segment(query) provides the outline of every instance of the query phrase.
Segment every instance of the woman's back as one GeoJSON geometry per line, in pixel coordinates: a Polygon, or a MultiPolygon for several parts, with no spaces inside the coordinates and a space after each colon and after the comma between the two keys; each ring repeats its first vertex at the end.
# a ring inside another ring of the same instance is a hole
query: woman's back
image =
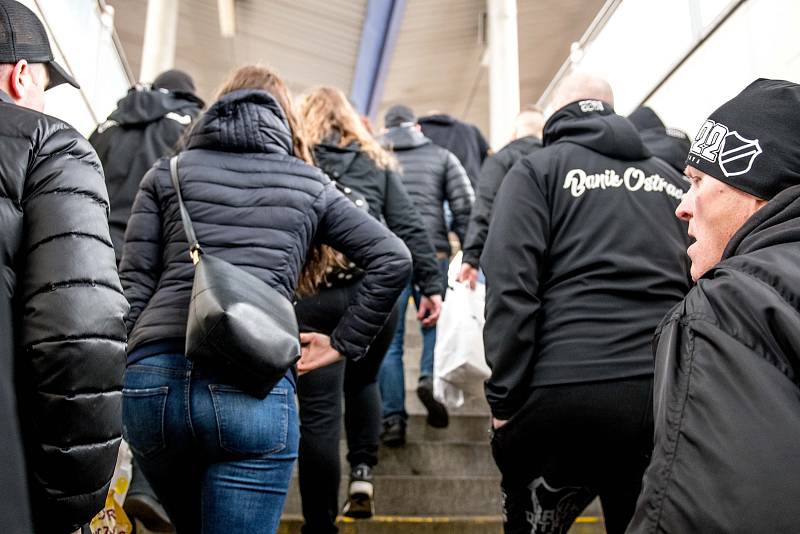
{"type": "MultiPolygon", "coordinates": [[[[293,298],[308,251],[319,229],[335,241],[343,236],[330,235],[331,226],[359,225],[358,212],[336,190],[334,185],[322,172],[293,156],[291,132],[281,109],[272,96],[263,91],[239,90],[224,96],[200,118],[188,138],[187,150],[180,155],[179,174],[183,198],[193,220],[198,238],[205,252],[239,266],[267,283],[289,299],[293,298]]],[[[120,273],[131,309],[128,319],[130,353],[145,344],[184,337],[194,271],[190,260],[176,196],[170,180],[168,160],[162,159],[145,177],[132,212],[120,273]]],[[[375,226],[351,232],[344,246],[362,246],[362,261],[396,247],[367,246],[368,235],[374,237],[375,226]]]]}

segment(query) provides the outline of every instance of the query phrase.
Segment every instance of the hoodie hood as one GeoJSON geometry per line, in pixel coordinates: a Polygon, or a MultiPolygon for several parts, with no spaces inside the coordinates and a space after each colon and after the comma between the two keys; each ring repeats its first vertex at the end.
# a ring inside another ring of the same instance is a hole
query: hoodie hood
{"type": "Polygon", "coordinates": [[[391,150],[407,150],[417,148],[424,145],[432,143],[430,139],[424,136],[424,134],[413,127],[401,127],[391,128],[381,137],[380,141],[384,148],[391,150]]]}
{"type": "Polygon", "coordinates": [[[446,114],[435,114],[419,118],[418,121],[420,123],[434,123],[444,125],[451,125],[455,123],[456,119],[446,114]]]}
{"type": "Polygon", "coordinates": [[[651,157],[651,153],[644,145],[638,131],[632,123],[624,117],[617,115],[609,104],[596,100],[582,100],[568,105],[555,112],[548,120],[544,128],[543,145],[547,146],[563,142],[569,142],[580,145],[617,160],[632,161],[642,160],[651,157]]]}
{"type": "Polygon", "coordinates": [[[684,132],[676,129],[667,129],[655,112],[647,106],[637,109],[627,117],[640,133],[643,143],[653,155],[665,161],[682,174],[686,166],[686,161],[691,145],[689,138],[684,132]]]}
{"type": "Polygon", "coordinates": [[[354,142],[345,147],[340,147],[335,144],[322,143],[314,147],[314,156],[317,166],[334,179],[344,176],[359,156],[360,152],[360,146],[354,142]]]}
{"type": "Polygon", "coordinates": [[[160,120],[172,112],[180,116],[189,115],[188,123],[200,112],[201,104],[195,99],[190,99],[181,94],[158,90],[151,90],[138,86],[130,89],[125,97],[119,101],[117,109],[107,119],[121,126],[145,125],[160,120]]]}
{"type": "Polygon", "coordinates": [[[273,96],[262,90],[243,89],[226,94],[211,106],[205,114],[198,119],[189,136],[187,148],[191,149],[198,148],[230,152],[251,153],[274,153],[293,154],[292,133],[284,112],[273,96]]]}

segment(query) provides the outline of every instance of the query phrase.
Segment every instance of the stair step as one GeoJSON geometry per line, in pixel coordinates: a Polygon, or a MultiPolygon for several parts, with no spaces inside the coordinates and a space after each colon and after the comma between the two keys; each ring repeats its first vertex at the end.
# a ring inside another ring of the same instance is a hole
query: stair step
{"type": "Polygon", "coordinates": [[[432,442],[408,442],[405,447],[399,448],[381,447],[379,454],[379,463],[375,470],[375,475],[379,477],[386,476],[479,476],[499,476],[499,472],[492,459],[489,443],[461,442],[448,442],[444,443],[432,442]]]}
{"type": "MultiPolygon", "coordinates": [[[[377,516],[369,520],[354,520],[347,518],[339,518],[337,524],[340,534],[500,534],[502,530],[502,520],[500,516],[457,516],[437,517],[377,516]]],[[[574,526],[570,529],[569,534],[605,534],[602,517],[592,516],[583,516],[578,518],[574,526]]],[[[303,522],[301,516],[287,515],[282,519],[278,534],[299,534],[303,522]]]]}
{"type": "Polygon", "coordinates": [[[489,443],[489,414],[474,414],[470,415],[458,413],[460,414],[451,414],[449,425],[446,429],[434,428],[427,424],[425,414],[410,414],[407,423],[407,441],[442,442],[461,442],[468,441],[484,443],[489,443]]]}
{"type": "MultiPolygon", "coordinates": [[[[464,477],[421,476],[381,476],[375,478],[375,501],[376,511],[383,515],[424,516],[476,515],[489,515],[500,514],[500,476],[464,477]]],[[[301,514],[300,500],[297,479],[293,478],[284,510],[288,514],[301,514]]],[[[339,502],[343,506],[347,484],[344,478],[340,485],[339,502]]]]}

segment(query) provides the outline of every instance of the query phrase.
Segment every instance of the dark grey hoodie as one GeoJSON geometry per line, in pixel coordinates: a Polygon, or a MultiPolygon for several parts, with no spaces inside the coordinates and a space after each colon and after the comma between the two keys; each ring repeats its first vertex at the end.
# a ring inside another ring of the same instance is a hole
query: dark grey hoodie
{"type": "Polygon", "coordinates": [[[481,264],[487,276],[486,326],[484,332],[487,360],[493,372],[485,387],[494,416],[507,420],[521,407],[533,387],[643,376],[654,372],[649,344],[654,330],[668,309],[679,302],[689,287],[686,226],[673,213],[687,187],[677,172],[661,160],[651,156],[633,125],[603,102],[588,100],[568,105],[555,113],[544,127],[544,148],[520,160],[505,177],[495,202],[481,264]]]}

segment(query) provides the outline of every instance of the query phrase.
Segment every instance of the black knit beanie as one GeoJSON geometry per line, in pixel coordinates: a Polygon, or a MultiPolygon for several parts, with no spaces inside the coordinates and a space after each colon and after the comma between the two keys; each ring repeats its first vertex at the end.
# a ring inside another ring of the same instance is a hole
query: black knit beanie
{"type": "Polygon", "coordinates": [[[741,93],[718,108],[701,127],[692,144],[687,163],[700,171],[743,191],[765,200],[769,200],[784,189],[800,183],[800,85],[782,80],[758,79],[745,88],[741,93]]]}

